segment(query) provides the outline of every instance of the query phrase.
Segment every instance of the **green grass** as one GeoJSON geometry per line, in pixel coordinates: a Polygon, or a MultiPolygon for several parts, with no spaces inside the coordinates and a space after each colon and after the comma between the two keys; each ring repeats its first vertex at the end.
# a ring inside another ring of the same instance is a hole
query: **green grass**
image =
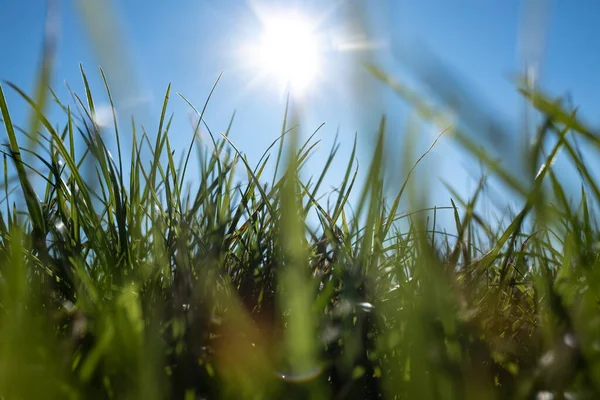
{"type": "MultiPolygon", "coordinates": [[[[82,69],[85,95],[69,106],[59,102],[67,121],[62,127],[46,119],[41,104],[10,84],[0,87],[0,108],[8,142],[4,149],[4,200],[0,214],[0,396],[4,399],[182,398],[489,399],[498,398],[527,399],[552,393],[557,397],[597,398],[600,394],[599,232],[596,217],[600,188],[579,152],[576,137],[597,150],[600,137],[557,101],[521,86],[519,90],[543,116],[529,159],[528,182],[516,178],[460,129],[449,126],[444,113],[373,65],[372,73],[406,100],[421,117],[448,129],[464,150],[479,158],[489,174],[524,201],[521,211],[499,223],[485,220],[478,207],[488,201],[485,179],[468,200],[455,194],[451,204],[422,211],[416,206],[428,193],[409,179],[414,165],[398,193],[390,197],[385,175],[385,117],[381,121],[365,184],[357,183],[356,142],[343,178],[328,205],[321,201],[322,185],[339,147],[333,145],[321,174],[305,181],[299,176],[315,144],[313,136],[303,144],[286,111],[280,137],[254,167],[227,136],[211,134],[209,147],[192,140],[183,158],[177,161],[169,138],[172,116],[169,112],[170,86],[166,92],[157,133],[132,131],[123,136],[115,122],[117,154],[111,154],[98,127],[93,123],[94,99],[82,69]],[[11,85],[33,108],[28,145],[21,144],[3,91],[11,85]],[[550,165],[561,150],[578,169],[581,193],[577,202],[572,201],[550,165]],[[437,232],[438,213],[452,213],[456,222],[454,232],[437,232]],[[195,187],[187,185],[186,172],[195,168],[201,178],[195,187]],[[199,153],[199,166],[188,162],[195,147],[199,153]],[[350,193],[358,200],[355,213],[350,212],[350,193]],[[151,160],[142,160],[143,147],[151,149],[151,160]],[[401,213],[401,204],[413,204],[412,212],[401,213]],[[83,139],[85,151],[74,145],[83,139]],[[318,226],[307,224],[309,214],[318,226]],[[42,176],[42,187],[33,181],[42,176]]],[[[413,149],[406,143],[407,160],[413,149]]]]}

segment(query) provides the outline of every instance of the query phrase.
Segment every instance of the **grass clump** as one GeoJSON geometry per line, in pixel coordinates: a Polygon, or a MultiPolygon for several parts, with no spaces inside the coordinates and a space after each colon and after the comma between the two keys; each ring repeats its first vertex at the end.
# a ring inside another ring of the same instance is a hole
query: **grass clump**
{"type": "MultiPolygon", "coordinates": [[[[515,217],[493,225],[478,213],[477,205],[486,200],[483,181],[470,199],[453,198],[451,206],[400,214],[402,198],[416,194],[406,182],[396,196],[387,200],[384,161],[385,118],[381,121],[373,157],[362,189],[356,183],[355,145],[333,202],[326,206],[319,200],[321,186],[338,148],[334,144],[321,175],[305,181],[299,175],[314,147],[313,136],[302,145],[286,118],[278,141],[275,174],[265,177],[271,147],[254,167],[224,133],[199,150],[199,182],[186,187],[186,173],[195,141],[177,163],[169,139],[172,117],[168,114],[169,86],[156,135],[134,129],[127,153],[115,120],[116,156],[110,153],[107,138],[94,121],[94,100],[82,70],[86,94],[83,100],[74,93],[75,105],[65,105],[55,98],[67,117],[62,127],[51,124],[35,101],[10,84],[32,106],[39,130],[22,132],[33,146],[21,145],[1,88],[0,107],[8,141],[3,150],[5,204],[0,216],[0,395],[7,399],[30,398],[399,398],[457,399],[562,397],[593,398],[600,394],[600,333],[597,205],[600,191],[573,138],[579,136],[598,148],[600,137],[578,120],[575,114],[538,92],[521,89],[544,118],[529,156],[533,169],[544,166],[524,185],[471,141],[460,129],[452,130],[461,146],[480,158],[490,173],[521,196],[524,206],[515,217]],[[561,149],[580,172],[581,194],[577,203],[571,202],[551,163],[561,149]],[[455,233],[437,232],[435,220],[440,212],[454,213],[455,233]],[[354,216],[348,212],[350,193],[357,191],[358,207],[354,216]],[[150,163],[141,159],[143,145],[152,150],[150,163]],[[42,186],[36,185],[33,175],[43,177],[42,186]],[[18,192],[24,202],[10,202],[18,192]],[[26,162],[25,154],[42,166],[26,162]]],[[[373,73],[406,99],[423,117],[446,127],[442,114],[373,66],[373,73]]]]}

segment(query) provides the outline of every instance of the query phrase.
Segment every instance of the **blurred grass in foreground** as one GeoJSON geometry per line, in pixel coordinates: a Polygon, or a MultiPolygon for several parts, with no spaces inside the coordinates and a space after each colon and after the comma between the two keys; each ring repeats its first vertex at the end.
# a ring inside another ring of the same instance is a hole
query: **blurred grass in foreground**
{"type": "MultiPolygon", "coordinates": [[[[168,87],[155,140],[132,127],[131,149],[118,141],[118,154],[112,155],[105,144],[106,134],[93,122],[94,100],[82,68],[86,95],[74,105],[61,104],[67,123],[56,128],[34,100],[9,83],[33,108],[42,130],[27,133],[35,147],[21,146],[0,86],[0,108],[9,143],[3,149],[5,201],[0,216],[0,393],[3,398],[389,398],[473,399],[490,398],[597,398],[600,394],[599,234],[596,215],[600,191],[572,138],[577,136],[597,149],[600,137],[557,101],[522,87],[520,91],[544,117],[529,155],[532,173],[525,185],[456,128],[451,134],[467,151],[480,158],[490,173],[524,198],[524,208],[513,218],[495,224],[477,214],[475,205],[486,201],[481,184],[469,200],[454,196],[451,206],[401,213],[399,206],[404,195],[416,202],[422,194],[415,185],[404,184],[395,198],[384,199],[384,139],[387,121],[382,117],[366,183],[360,189],[356,183],[355,147],[331,206],[320,203],[321,185],[338,147],[333,146],[321,175],[302,182],[299,173],[315,146],[312,137],[303,144],[285,117],[275,162],[282,178],[262,175],[272,155],[267,151],[259,164],[253,167],[224,133],[207,145],[192,141],[186,158],[175,160],[169,137],[172,116],[167,109],[171,94],[168,87]],[[571,202],[551,166],[558,152],[565,151],[580,173],[581,201],[571,202]],[[200,182],[185,190],[189,153],[196,145],[200,154],[200,182]],[[440,212],[454,213],[455,232],[437,232],[435,219],[440,212]],[[94,188],[82,173],[83,159],[92,159],[100,186],[94,188]],[[45,177],[45,189],[37,194],[31,180],[32,172],[45,177]],[[15,184],[24,199],[24,209],[8,201],[15,184]],[[355,214],[348,213],[349,192],[358,191],[359,204],[355,214]],[[28,152],[45,166],[34,171],[21,157],[28,152]],[[140,159],[142,146],[151,149],[153,161],[148,165],[140,159]],[[309,212],[317,216],[320,225],[310,228],[305,221],[309,212]],[[73,146],[78,136],[88,145],[82,153],[73,146]],[[541,146],[550,137],[554,146],[545,154],[541,146]],[[247,180],[236,182],[235,169],[244,171],[247,180]],[[10,163],[18,175],[9,177],[10,163]],[[399,220],[409,221],[401,231],[399,220]]],[[[371,72],[409,102],[422,117],[448,129],[444,113],[373,65],[371,72]]]]}

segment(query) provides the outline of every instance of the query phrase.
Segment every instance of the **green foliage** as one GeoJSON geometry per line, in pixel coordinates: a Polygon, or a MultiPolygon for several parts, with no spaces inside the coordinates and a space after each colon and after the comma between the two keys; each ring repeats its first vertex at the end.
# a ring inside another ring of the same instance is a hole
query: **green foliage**
{"type": "MultiPolygon", "coordinates": [[[[487,201],[483,180],[469,201],[454,195],[451,206],[400,213],[405,196],[414,204],[427,193],[410,183],[411,167],[399,192],[391,199],[385,198],[385,117],[381,121],[370,167],[353,216],[349,212],[350,193],[356,190],[355,144],[331,208],[320,202],[321,185],[339,147],[335,143],[317,180],[302,181],[300,172],[314,148],[313,135],[302,145],[286,113],[281,134],[254,168],[225,133],[204,145],[196,137],[206,106],[198,114],[198,125],[184,159],[177,165],[169,138],[172,116],[167,112],[172,88],[167,89],[154,142],[145,131],[140,137],[133,123],[129,155],[115,116],[116,158],[110,153],[106,134],[94,123],[94,99],[82,68],[85,102],[75,95],[78,114],[59,102],[67,120],[60,131],[43,114],[43,105],[10,84],[34,109],[29,148],[20,145],[1,86],[0,107],[9,145],[4,148],[4,185],[6,207],[0,214],[0,397],[8,399],[31,398],[259,398],[429,398],[433,399],[530,398],[545,392],[561,397],[569,392],[590,399],[600,395],[599,232],[595,214],[600,192],[572,137],[579,136],[597,146],[599,138],[571,112],[541,93],[520,89],[545,118],[528,158],[544,166],[526,182],[519,181],[460,130],[451,129],[456,140],[509,188],[522,197],[523,207],[515,217],[495,224],[477,213],[477,204],[487,201]],[[552,162],[560,150],[565,150],[581,177],[580,201],[574,205],[552,168],[552,162]],[[186,189],[186,175],[193,146],[199,150],[199,181],[186,189]],[[453,212],[456,232],[438,232],[436,220],[440,212],[453,212]],[[272,146],[279,144],[273,177],[265,176],[272,146]],[[10,202],[12,193],[22,193],[26,209],[10,202]],[[556,140],[546,156],[540,143],[554,135],[556,140]],[[31,171],[43,177],[43,190],[36,191],[31,171]],[[143,145],[151,149],[151,159],[146,164],[141,156],[143,145]],[[23,153],[35,157],[44,167],[27,164],[23,153]],[[79,154],[74,143],[82,139],[86,150],[79,154]],[[248,179],[236,181],[239,169],[248,179]],[[18,176],[9,176],[9,161],[18,176]],[[318,226],[307,223],[312,215],[318,226]]],[[[373,66],[371,71],[412,105],[422,117],[449,129],[442,112],[373,66]]],[[[109,86],[102,72],[111,104],[109,86]]]]}

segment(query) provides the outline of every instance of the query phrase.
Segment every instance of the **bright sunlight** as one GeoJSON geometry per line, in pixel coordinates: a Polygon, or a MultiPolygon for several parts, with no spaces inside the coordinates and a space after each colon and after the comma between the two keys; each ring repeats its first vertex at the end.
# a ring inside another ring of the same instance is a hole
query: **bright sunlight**
{"type": "Polygon", "coordinates": [[[313,86],[318,77],[321,67],[322,47],[316,31],[316,26],[307,15],[294,11],[272,13],[260,13],[261,31],[257,39],[250,47],[248,55],[259,78],[266,79],[276,83],[281,91],[289,90],[296,96],[303,94],[313,86]]]}
{"type": "Polygon", "coordinates": [[[281,87],[288,87],[296,91],[303,92],[311,86],[319,70],[319,47],[311,24],[304,16],[296,14],[274,16],[264,22],[263,31],[260,37],[258,59],[265,72],[275,78],[279,83],[281,87]]]}

